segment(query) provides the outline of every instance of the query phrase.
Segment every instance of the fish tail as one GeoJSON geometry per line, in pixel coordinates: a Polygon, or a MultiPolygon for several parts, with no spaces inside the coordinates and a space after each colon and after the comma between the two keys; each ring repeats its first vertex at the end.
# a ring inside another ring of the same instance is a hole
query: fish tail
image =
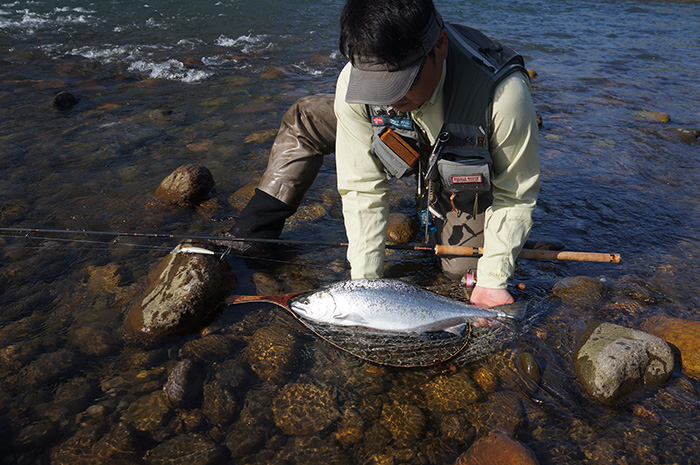
{"type": "Polygon", "coordinates": [[[494,308],[504,313],[508,318],[516,320],[523,320],[527,309],[528,304],[527,300],[499,306],[494,308]]]}
{"type": "Polygon", "coordinates": [[[257,302],[261,302],[274,304],[286,309],[289,310],[289,303],[290,299],[300,294],[301,293],[290,294],[271,296],[259,296],[237,295],[231,295],[225,298],[224,303],[227,306],[244,303],[257,302]]]}

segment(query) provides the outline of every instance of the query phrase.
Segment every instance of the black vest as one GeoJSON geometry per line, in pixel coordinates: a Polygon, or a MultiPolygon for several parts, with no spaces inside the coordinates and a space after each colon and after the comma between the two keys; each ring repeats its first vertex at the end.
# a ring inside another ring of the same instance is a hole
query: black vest
{"type": "MultiPolygon", "coordinates": [[[[465,204],[474,200],[476,194],[491,192],[490,169],[492,163],[488,143],[494,89],[500,81],[513,72],[520,71],[526,75],[523,58],[512,49],[495,41],[478,30],[466,26],[445,24],[448,35],[448,48],[446,76],[443,91],[445,117],[440,139],[447,139],[437,150],[435,165],[430,173],[431,178],[438,182],[441,198],[453,197],[448,205],[453,209],[455,201],[454,193],[459,196],[459,204],[465,204]]],[[[416,125],[409,114],[397,113],[389,107],[367,105],[369,118],[374,130],[372,145],[373,152],[380,160],[391,177],[407,176],[416,172],[416,166],[403,165],[384,145],[379,137],[390,127],[419,152],[423,142],[416,125]]],[[[426,150],[422,150],[425,170],[429,170],[426,150]]],[[[443,200],[443,210],[447,206],[443,200]]]]}

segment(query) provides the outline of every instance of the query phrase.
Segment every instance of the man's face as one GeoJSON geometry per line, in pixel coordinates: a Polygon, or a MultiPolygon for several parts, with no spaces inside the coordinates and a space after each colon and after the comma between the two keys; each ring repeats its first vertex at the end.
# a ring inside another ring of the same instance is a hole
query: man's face
{"type": "Polygon", "coordinates": [[[435,45],[433,55],[428,57],[418,77],[417,81],[399,101],[390,106],[396,110],[403,112],[409,112],[415,110],[425,103],[430,97],[438,84],[441,78],[444,61],[447,55],[447,34],[443,29],[435,45]]]}

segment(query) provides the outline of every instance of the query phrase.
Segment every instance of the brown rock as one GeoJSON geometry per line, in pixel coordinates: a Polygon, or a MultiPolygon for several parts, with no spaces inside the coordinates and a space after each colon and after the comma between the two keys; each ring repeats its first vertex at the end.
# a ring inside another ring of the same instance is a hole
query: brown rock
{"type": "Polygon", "coordinates": [[[657,336],[676,347],[680,353],[683,373],[695,379],[700,379],[700,321],[689,320],[664,316],[656,316],[646,320],[642,325],[642,329],[647,332],[657,336]]]}
{"type": "Polygon", "coordinates": [[[535,465],[539,464],[533,452],[523,444],[508,437],[504,434],[500,433],[490,433],[490,434],[477,440],[468,451],[461,455],[454,464],[457,465],[535,465]]]}
{"type": "Polygon", "coordinates": [[[417,232],[417,226],[411,217],[400,213],[391,213],[389,216],[387,232],[387,238],[390,243],[399,244],[405,244],[411,242],[414,238],[417,232]]]}
{"type": "Polygon", "coordinates": [[[666,123],[670,122],[671,119],[669,114],[664,112],[656,111],[648,111],[639,111],[636,115],[640,118],[652,121],[656,120],[660,122],[666,123]]]}
{"type": "Polygon", "coordinates": [[[229,198],[229,202],[231,206],[237,209],[241,210],[245,207],[252,197],[258,184],[257,182],[253,182],[255,183],[250,183],[242,187],[232,194],[229,198]]]}
{"type": "Polygon", "coordinates": [[[553,294],[569,305],[573,306],[586,308],[596,306],[601,300],[605,291],[605,285],[600,279],[584,276],[578,277],[568,277],[561,280],[554,285],[553,290],[553,294]]]}
{"type": "Polygon", "coordinates": [[[182,60],[182,62],[184,67],[190,69],[195,69],[204,66],[203,62],[197,58],[189,57],[182,60]]]}
{"type": "Polygon", "coordinates": [[[227,262],[223,262],[213,255],[178,253],[172,253],[163,258],[152,274],[150,284],[143,297],[130,311],[125,323],[126,337],[147,342],[156,337],[183,334],[198,329],[209,321],[216,313],[224,297],[235,285],[236,280],[227,262]]]}
{"type": "Polygon", "coordinates": [[[179,167],[161,182],[155,193],[156,197],[170,204],[185,206],[193,206],[198,203],[206,197],[214,186],[215,182],[211,173],[206,167],[195,164],[187,164],[179,167]]]}

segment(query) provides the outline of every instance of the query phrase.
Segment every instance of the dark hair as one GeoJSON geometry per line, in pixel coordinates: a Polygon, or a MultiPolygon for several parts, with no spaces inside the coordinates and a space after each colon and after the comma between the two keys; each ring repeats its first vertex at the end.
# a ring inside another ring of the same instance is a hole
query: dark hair
{"type": "Polygon", "coordinates": [[[396,66],[407,56],[421,46],[421,33],[433,16],[435,9],[432,0],[347,0],[342,12],[340,22],[340,51],[354,63],[358,57],[371,57],[396,66]]]}

